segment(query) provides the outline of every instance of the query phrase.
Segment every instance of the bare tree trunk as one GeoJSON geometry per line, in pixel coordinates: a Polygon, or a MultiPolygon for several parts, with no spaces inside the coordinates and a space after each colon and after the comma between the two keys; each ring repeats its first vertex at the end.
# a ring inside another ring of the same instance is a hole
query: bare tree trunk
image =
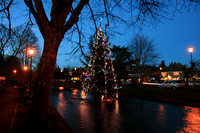
{"type": "Polygon", "coordinates": [[[143,83],[144,78],[142,69],[144,68],[141,66],[139,66],[140,73],[141,79],[140,88],[143,89],[144,88],[143,83]]]}
{"type": "Polygon", "coordinates": [[[45,11],[43,6],[43,2],[40,0],[24,0],[25,4],[28,6],[32,13],[34,17],[42,35],[44,40],[44,45],[42,57],[40,62],[36,85],[35,90],[33,90],[33,97],[30,111],[29,115],[29,119],[31,123],[36,124],[39,122],[44,122],[46,109],[48,103],[50,90],[51,88],[51,83],[53,78],[53,74],[55,66],[58,49],[61,42],[64,37],[64,34],[70,29],[71,29],[74,24],[78,22],[78,17],[81,12],[83,8],[88,2],[88,0],[80,0],[77,6],[73,9],[72,8],[73,0],[53,0],[52,3],[51,11],[50,16],[50,21],[48,18],[45,11]],[[67,17],[69,17],[70,18],[66,21],[67,17]]]}
{"type": "Polygon", "coordinates": [[[58,48],[63,37],[61,34],[59,35],[56,33],[49,33],[45,39],[44,46],[44,48],[40,63],[38,72],[36,85],[33,91],[33,97],[30,112],[29,116],[29,120],[33,123],[44,122],[45,118],[46,107],[49,100],[49,95],[51,87],[51,84],[53,76],[55,66],[57,55],[58,48]]]}

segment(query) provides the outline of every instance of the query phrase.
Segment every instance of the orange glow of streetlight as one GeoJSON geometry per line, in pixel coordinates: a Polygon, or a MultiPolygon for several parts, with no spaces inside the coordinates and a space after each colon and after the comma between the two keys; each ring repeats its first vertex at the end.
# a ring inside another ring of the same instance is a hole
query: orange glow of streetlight
{"type": "Polygon", "coordinates": [[[30,56],[34,55],[35,51],[34,49],[30,48],[28,51],[28,53],[30,56]]]}
{"type": "Polygon", "coordinates": [[[16,68],[15,70],[14,68],[13,73],[16,74],[17,72],[16,68]]]}
{"type": "Polygon", "coordinates": [[[191,54],[193,51],[193,47],[190,46],[188,50],[191,54]]]}
{"type": "Polygon", "coordinates": [[[194,49],[192,49],[194,48],[190,46],[188,49],[189,52],[191,56],[191,67],[192,65],[192,54],[194,49]]]}
{"type": "Polygon", "coordinates": [[[27,71],[28,70],[28,66],[25,65],[23,68],[24,71],[27,71]]]}

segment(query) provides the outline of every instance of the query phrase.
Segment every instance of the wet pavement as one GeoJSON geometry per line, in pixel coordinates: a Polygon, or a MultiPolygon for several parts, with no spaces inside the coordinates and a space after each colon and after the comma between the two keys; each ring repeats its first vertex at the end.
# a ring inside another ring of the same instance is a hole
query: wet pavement
{"type": "Polygon", "coordinates": [[[33,131],[30,131],[30,129],[26,129],[27,125],[26,121],[28,112],[30,106],[30,102],[28,103],[27,104],[27,100],[23,99],[25,95],[21,94],[21,90],[25,90],[20,87],[15,86],[13,87],[6,87],[4,91],[0,93],[0,133],[16,133],[20,132],[22,133],[33,132],[35,133],[35,131],[40,132],[45,131],[43,132],[56,133],[61,133],[65,132],[70,133],[73,131],[71,129],[50,102],[47,107],[47,120],[46,127],[44,127],[42,131],[41,128],[35,126],[33,131]],[[22,98],[19,97],[23,96],[22,97],[22,98]]]}
{"type": "Polygon", "coordinates": [[[16,87],[7,87],[4,92],[0,93],[0,133],[7,133],[11,131],[13,122],[14,122],[14,117],[17,106],[18,92],[18,88],[16,87]]]}

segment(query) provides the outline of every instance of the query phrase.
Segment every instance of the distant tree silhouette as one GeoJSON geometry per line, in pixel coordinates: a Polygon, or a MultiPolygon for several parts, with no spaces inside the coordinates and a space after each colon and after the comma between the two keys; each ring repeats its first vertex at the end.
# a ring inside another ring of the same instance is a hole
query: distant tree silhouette
{"type": "Polygon", "coordinates": [[[141,84],[143,83],[144,75],[144,69],[145,65],[150,64],[154,64],[155,60],[159,57],[159,55],[156,51],[155,45],[153,40],[150,39],[146,36],[142,34],[137,34],[130,40],[129,45],[129,49],[132,54],[133,57],[136,61],[136,65],[139,70],[141,78],[141,84]]]}
{"type": "Polygon", "coordinates": [[[118,80],[121,79],[127,79],[127,77],[128,73],[129,73],[127,69],[129,65],[130,67],[132,63],[133,65],[132,58],[132,54],[133,53],[129,52],[129,48],[124,46],[119,47],[121,46],[112,45],[114,46],[111,49],[113,56],[113,60],[114,58],[113,62],[116,74],[117,74],[117,78],[118,80]]]}
{"type": "Polygon", "coordinates": [[[166,67],[165,62],[163,59],[159,65],[159,67],[166,67]]]}
{"type": "Polygon", "coordinates": [[[59,66],[56,66],[54,71],[53,78],[53,79],[57,79],[56,80],[61,78],[61,73],[60,75],[61,71],[61,70],[59,66]]]}

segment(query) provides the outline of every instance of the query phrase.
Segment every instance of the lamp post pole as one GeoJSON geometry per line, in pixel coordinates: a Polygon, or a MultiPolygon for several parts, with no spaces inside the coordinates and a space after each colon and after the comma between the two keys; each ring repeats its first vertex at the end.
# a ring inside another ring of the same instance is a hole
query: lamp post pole
{"type": "Polygon", "coordinates": [[[30,61],[31,59],[30,64],[30,73],[29,77],[30,75],[29,79],[30,83],[29,81],[29,94],[31,97],[32,91],[31,85],[32,81],[32,58],[35,51],[33,51],[35,50],[31,48],[33,47],[31,47],[28,52],[28,53],[30,56],[30,61]]]}
{"type": "Polygon", "coordinates": [[[25,84],[26,82],[27,79],[27,82],[28,82],[27,85],[27,93],[29,93],[29,79],[28,81],[27,78],[28,80],[27,70],[28,72],[28,66],[26,65],[24,65],[23,69],[25,73],[25,84]]]}
{"type": "Polygon", "coordinates": [[[190,54],[191,58],[191,68],[192,66],[192,57],[193,47],[190,46],[188,50],[190,54]]]}
{"type": "Polygon", "coordinates": [[[191,53],[191,67],[192,65],[192,51],[191,53]]]}
{"type": "Polygon", "coordinates": [[[30,88],[29,90],[29,94],[31,97],[32,90],[31,86],[32,80],[32,54],[31,56],[30,69],[30,86],[29,84],[30,88]]]}
{"type": "Polygon", "coordinates": [[[194,84],[193,75],[193,68],[192,63],[193,65],[192,59],[193,47],[190,46],[188,50],[190,54],[191,58],[191,70],[192,84],[192,88],[194,88],[194,84]]]}

